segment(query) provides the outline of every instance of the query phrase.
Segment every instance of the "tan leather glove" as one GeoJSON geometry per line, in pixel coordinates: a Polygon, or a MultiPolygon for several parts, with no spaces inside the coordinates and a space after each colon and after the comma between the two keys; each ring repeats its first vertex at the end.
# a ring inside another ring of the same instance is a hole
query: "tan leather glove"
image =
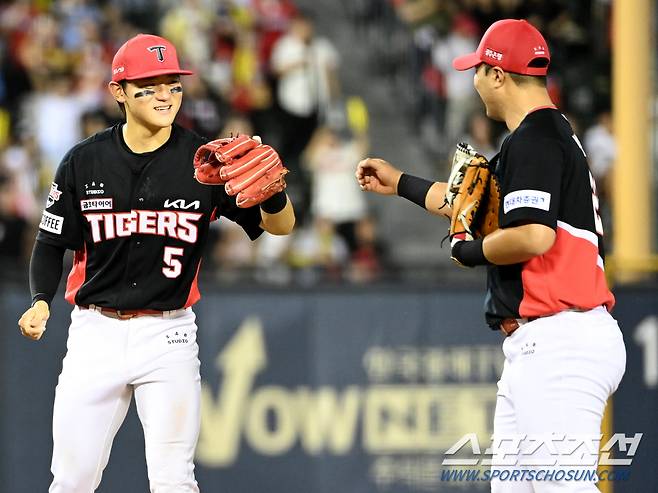
{"type": "Polygon", "coordinates": [[[46,323],[50,314],[48,305],[44,300],[39,300],[22,315],[18,322],[21,332],[24,336],[33,340],[39,340],[46,329],[46,323]]]}

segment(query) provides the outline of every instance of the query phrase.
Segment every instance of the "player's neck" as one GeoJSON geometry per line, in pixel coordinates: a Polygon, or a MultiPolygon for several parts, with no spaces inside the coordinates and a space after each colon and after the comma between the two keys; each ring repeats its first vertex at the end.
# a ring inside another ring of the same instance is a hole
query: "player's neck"
{"type": "Polygon", "coordinates": [[[129,121],[121,127],[124,140],[129,149],[136,153],[144,153],[154,151],[166,143],[170,136],[172,131],[172,126],[162,128],[150,129],[134,122],[129,121]]]}
{"type": "Polygon", "coordinates": [[[511,104],[507,105],[507,110],[505,114],[505,121],[507,126],[510,131],[514,131],[518,127],[528,114],[535,110],[548,107],[555,108],[555,106],[547,92],[544,88],[534,88],[531,90],[520,92],[511,104]]]}

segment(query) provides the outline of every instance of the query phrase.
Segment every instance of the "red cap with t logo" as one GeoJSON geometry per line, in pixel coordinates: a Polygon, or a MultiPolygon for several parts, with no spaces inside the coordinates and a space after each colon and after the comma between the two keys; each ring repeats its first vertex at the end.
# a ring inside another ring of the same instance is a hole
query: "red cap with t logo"
{"type": "Polygon", "coordinates": [[[499,67],[505,71],[524,75],[539,76],[546,76],[550,60],[550,55],[546,41],[540,32],[533,26],[525,20],[505,19],[493,23],[484,34],[475,53],[471,53],[454,59],[452,63],[455,70],[467,70],[483,63],[499,67]]]}
{"type": "Polygon", "coordinates": [[[181,70],[174,45],[162,37],[146,34],[140,34],[126,41],[119,49],[115,55],[112,64],[112,81],[117,82],[124,80],[132,80],[169,74],[192,75],[193,71],[181,70]]]}

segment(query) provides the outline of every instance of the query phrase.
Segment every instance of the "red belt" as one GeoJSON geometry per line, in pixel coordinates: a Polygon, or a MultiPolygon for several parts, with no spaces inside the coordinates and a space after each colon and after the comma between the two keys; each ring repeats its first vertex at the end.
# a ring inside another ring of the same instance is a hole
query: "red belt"
{"type": "Polygon", "coordinates": [[[87,306],[83,305],[79,305],[81,309],[87,309],[96,311],[108,317],[122,320],[126,320],[142,316],[156,316],[169,317],[183,310],[184,309],[164,311],[146,309],[134,310],[120,310],[92,305],[87,306]]]}

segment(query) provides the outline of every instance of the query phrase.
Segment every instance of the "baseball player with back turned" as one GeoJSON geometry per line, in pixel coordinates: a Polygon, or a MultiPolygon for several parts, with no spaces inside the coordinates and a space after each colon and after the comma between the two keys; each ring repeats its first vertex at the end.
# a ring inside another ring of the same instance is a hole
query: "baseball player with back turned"
{"type": "MultiPolygon", "coordinates": [[[[191,306],[200,299],[197,276],[210,221],[223,216],[239,224],[253,240],[264,230],[277,235],[288,234],[294,226],[294,209],[282,190],[256,206],[239,207],[223,187],[208,186],[196,181],[193,163],[197,149],[207,143],[201,137],[172,123],[181,105],[183,91],[180,76],[192,73],[180,68],[174,45],[154,35],[139,35],[127,41],[115,54],[109,90],[124,111],[126,121],[78,143],[64,157],[56,174],[37,235],[30,265],[30,285],[34,302],[18,322],[24,336],[37,340],[42,336],[62,271],[62,261],[66,248],[74,251],[74,264],[67,283],[65,298],[73,305],[66,354],[56,390],[53,419],[52,493],[91,493],[98,487],[115,435],[124,420],[133,393],[144,432],[150,491],[154,493],[198,492],[193,460],[200,424],[200,380],[195,318],[191,306]]],[[[271,155],[270,146],[261,146],[271,155]]]]}
{"type": "MultiPolygon", "coordinates": [[[[550,56],[544,37],[526,21],[509,19],[496,22],[484,34],[476,52],[454,59],[453,66],[458,70],[475,69],[474,84],[490,118],[505,122],[510,132],[492,163],[500,185],[499,229],[480,239],[452,241],[452,257],[465,266],[487,265],[486,319],[489,326],[505,335],[503,346],[505,364],[498,386],[494,423],[494,445],[498,445],[494,460],[507,464],[491,466],[491,491],[521,493],[598,492],[593,480],[561,480],[571,467],[572,477],[590,478],[597,465],[569,456],[572,465],[560,467],[561,455],[556,466],[528,466],[532,462],[550,465],[557,459],[546,446],[536,447],[540,437],[565,435],[574,439],[599,437],[606,400],[617,388],[625,369],[625,347],[618,324],[609,312],[614,302],[603,272],[603,235],[595,187],[583,150],[568,121],[554,106],[546,90],[546,77],[550,56]],[[511,438],[525,437],[519,444],[511,438]]],[[[450,216],[451,212],[445,205],[450,183],[433,182],[405,174],[382,159],[368,158],[359,163],[355,174],[362,189],[381,194],[402,196],[436,214],[450,216]]]]}

